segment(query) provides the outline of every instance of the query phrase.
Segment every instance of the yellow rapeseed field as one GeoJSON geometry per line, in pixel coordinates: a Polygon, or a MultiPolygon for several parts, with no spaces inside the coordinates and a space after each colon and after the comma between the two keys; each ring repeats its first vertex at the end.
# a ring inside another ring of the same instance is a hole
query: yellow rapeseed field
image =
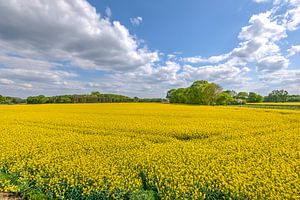
{"type": "Polygon", "coordinates": [[[29,190],[38,191],[46,195],[42,198],[74,199],[87,198],[93,199],[102,198],[121,199],[138,197],[139,192],[152,191],[154,198],[169,199],[237,198],[246,199],[300,199],[300,110],[261,109],[213,106],[198,106],[143,103],[121,103],[116,104],[32,105],[0,106],[0,191],[28,193],[29,190]]]}
{"type": "Polygon", "coordinates": [[[274,102],[264,102],[260,103],[247,103],[247,105],[267,105],[282,106],[300,106],[300,102],[276,102],[278,103],[274,102]]]}

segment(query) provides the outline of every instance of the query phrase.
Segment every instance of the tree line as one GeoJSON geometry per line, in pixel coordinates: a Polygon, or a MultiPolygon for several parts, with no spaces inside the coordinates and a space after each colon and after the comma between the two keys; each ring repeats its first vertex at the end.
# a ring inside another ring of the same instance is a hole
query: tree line
{"type": "Polygon", "coordinates": [[[75,94],[71,95],[49,96],[40,95],[36,96],[30,96],[26,99],[18,98],[19,97],[0,96],[0,104],[20,104],[24,103],[31,104],[72,103],[91,103],[136,102],[165,102],[169,101],[171,103],[199,104],[206,105],[229,105],[250,103],[267,102],[300,102],[300,95],[289,95],[286,90],[274,90],[265,97],[254,92],[237,92],[233,90],[227,90],[223,91],[222,87],[217,84],[202,80],[197,80],[190,87],[184,88],[171,89],[167,93],[166,99],[160,98],[142,98],[134,97],[132,98],[127,96],[115,94],[101,94],[100,92],[96,91],[89,94],[75,94]]]}
{"type": "Polygon", "coordinates": [[[140,98],[136,97],[132,98],[127,96],[115,94],[101,94],[101,93],[97,91],[95,92],[90,93],[92,94],[77,95],[77,94],[73,95],[69,95],[53,96],[48,97],[43,95],[33,96],[29,96],[26,100],[27,104],[42,104],[61,103],[107,103],[128,102],[161,102],[164,100],[160,98],[140,98]]]}
{"type": "Polygon", "coordinates": [[[288,92],[285,90],[273,90],[268,96],[264,97],[261,95],[254,92],[237,92],[233,90],[227,90],[223,91],[222,87],[217,84],[213,83],[209,83],[208,81],[202,80],[198,80],[193,83],[190,87],[173,89],[169,90],[166,97],[169,101],[171,103],[199,104],[202,105],[230,105],[250,103],[257,103],[265,101],[266,102],[275,102],[300,101],[300,95],[288,95],[288,92]]]}
{"type": "Polygon", "coordinates": [[[15,97],[4,96],[0,95],[0,104],[17,104],[26,103],[26,100],[21,98],[15,97]]]}

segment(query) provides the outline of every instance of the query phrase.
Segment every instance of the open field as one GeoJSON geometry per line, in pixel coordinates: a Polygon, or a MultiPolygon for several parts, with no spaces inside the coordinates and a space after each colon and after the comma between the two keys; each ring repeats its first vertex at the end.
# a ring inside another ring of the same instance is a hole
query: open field
{"type": "Polygon", "coordinates": [[[248,103],[244,105],[234,105],[240,107],[258,108],[263,108],[280,109],[285,109],[300,110],[300,102],[286,102],[282,103],[268,102],[265,102],[261,103],[248,103]]]}
{"type": "Polygon", "coordinates": [[[145,103],[121,103],[115,104],[21,105],[0,107],[0,171],[0,192],[18,192],[30,198],[43,199],[50,198],[71,199],[121,199],[142,199],[148,197],[153,199],[188,198],[192,199],[229,197],[233,198],[274,199],[300,199],[300,110],[259,109],[215,106],[198,106],[145,103]]]}
{"type": "Polygon", "coordinates": [[[267,105],[282,106],[300,106],[300,102],[282,102],[284,103],[278,102],[279,103],[273,102],[264,102],[260,103],[247,103],[247,105],[267,105]]]}

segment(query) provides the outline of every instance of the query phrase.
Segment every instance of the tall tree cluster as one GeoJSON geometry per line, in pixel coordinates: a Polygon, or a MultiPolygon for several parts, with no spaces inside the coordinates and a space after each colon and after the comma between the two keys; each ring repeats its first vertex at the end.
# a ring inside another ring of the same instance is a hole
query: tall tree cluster
{"type": "Polygon", "coordinates": [[[170,103],[180,103],[195,104],[210,105],[215,105],[219,96],[222,91],[222,88],[218,85],[214,83],[210,83],[207,81],[203,80],[199,80],[194,82],[191,86],[187,88],[181,88],[168,90],[167,97],[168,98],[170,103]]]}
{"type": "Polygon", "coordinates": [[[288,92],[285,90],[273,90],[266,98],[265,96],[265,101],[268,102],[286,102],[288,99],[288,92]]]}
{"type": "Polygon", "coordinates": [[[233,90],[229,90],[223,91],[221,86],[214,83],[210,83],[204,80],[198,80],[193,83],[190,87],[186,88],[171,89],[167,93],[167,97],[170,103],[184,103],[189,104],[212,105],[218,105],[239,104],[243,104],[247,102],[262,102],[264,97],[260,95],[253,92],[248,93],[246,92],[241,92],[237,93],[237,92],[233,90]]]}

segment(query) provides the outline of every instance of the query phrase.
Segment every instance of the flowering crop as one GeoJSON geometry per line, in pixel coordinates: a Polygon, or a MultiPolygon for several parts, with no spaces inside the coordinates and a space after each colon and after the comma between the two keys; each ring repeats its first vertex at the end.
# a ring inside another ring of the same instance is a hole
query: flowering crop
{"type": "Polygon", "coordinates": [[[239,198],[244,199],[300,199],[300,110],[277,110],[214,106],[202,106],[136,103],[120,104],[30,105],[4,106],[0,107],[0,191],[28,193],[28,191],[42,191],[44,198],[73,199],[104,197],[114,199],[133,198],[143,191],[147,191],[156,198],[169,199],[239,198]]]}
{"type": "Polygon", "coordinates": [[[247,105],[267,105],[282,106],[300,106],[300,102],[263,102],[261,103],[247,103],[247,105]]]}

